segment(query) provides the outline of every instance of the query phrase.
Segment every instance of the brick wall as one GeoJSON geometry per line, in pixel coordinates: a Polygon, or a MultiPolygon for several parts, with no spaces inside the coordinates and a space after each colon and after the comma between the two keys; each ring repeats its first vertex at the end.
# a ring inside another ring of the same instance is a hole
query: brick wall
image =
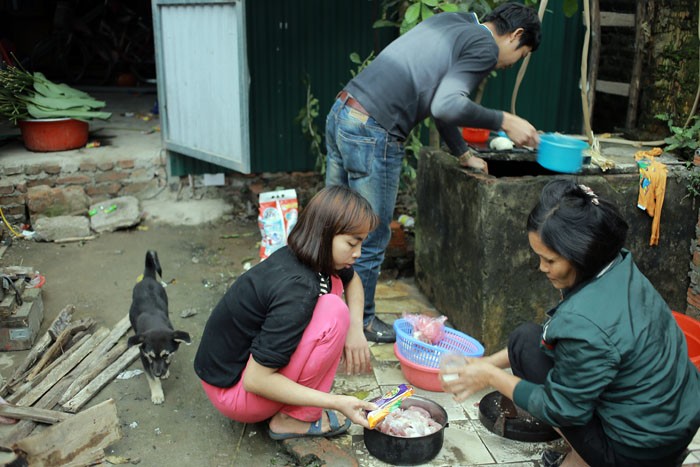
{"type": "MultiPolygon", "coordinates": [[[[153,157],[140,157],[136,159],[104,160],[96,161],[92,159],[77,157],[73,160],[63,159],[57,162],[45,158],[39,161],[17,162],[0,166],[0,206],[8,222],[12,224],[19,225],[31,222],[31,200],[35,193],[46,193],[45,187],[52,188],[54,194],[70,187],[70,192],[82,191],[86,196],[86,203],[92,203],[114,197],[130,195],[135,196],[158,188],[166,183],[165,164],[161,156],[157,155],[153,157]]],[[[52,215],[73,214],[68,212],[56,212],[52,215]]]]}

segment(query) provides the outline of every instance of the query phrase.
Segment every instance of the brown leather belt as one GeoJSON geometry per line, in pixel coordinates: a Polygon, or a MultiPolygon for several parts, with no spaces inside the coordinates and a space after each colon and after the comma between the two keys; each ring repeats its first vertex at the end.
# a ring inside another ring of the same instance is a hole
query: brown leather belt
{"type": "Polygon", "coordinates": [[[369,114],[359,102],[355,99],[346,91],[342,90],[337,96],[337,98],[343,100],[346,105],[360,112],[365,115],[369,116],[369,114]]]}

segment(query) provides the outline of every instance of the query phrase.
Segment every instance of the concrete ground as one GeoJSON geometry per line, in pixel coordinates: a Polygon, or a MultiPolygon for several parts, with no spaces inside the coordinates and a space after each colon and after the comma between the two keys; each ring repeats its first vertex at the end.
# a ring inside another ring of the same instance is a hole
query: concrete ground
{"type": "MultiPolygon", "coordinates": [[[[85,244],[54,245],[19,242],[8,250],[0,261],[4,265],[22,261],[35,267],[47,276],[45,295],[47,314],[44,327],[66,303],[75,303],[79,315],[99,314],[104,325],[114,324],[128,309],[130,287],[141,268],[143,251],[154,246],[158,249],[166,278],[178,279],[168,288],[175,325],[193,333],[194,345],[180,349],[176,357],[174,373],[179,376],[165,384],[166,402],[162,407],[151,405],[143,376],[125,381],[114,381],[99,394],[95,402],[111,397],[116,399],[124,438],[107,451],[113,458],[148,466],[163,465],[249,466],[278,465],[380,466],[387,465],[369,454],[363,442],[363,429],[352,426],[349,433],[331,440],[305,439],[277,442],[270,440],[262,423],[247,425],[228,421],[211,408],[198,387],[190,366],[198,338],[209,311],[234,277],[243,271],[245,263],[257,259],[257,228],[253,223],[240,222],[223,199],[178,198],[168,189],[155,196],[142,202],[146,216],[139,229],[104,234],[85,244]],[[187,308],[197,308],[198,314],[186,320],[179,314],[187,308]]],[[[455,402],[448,394],[417,389],[417,393],[442,405],[448,413],[449,425],[444,432],[444,445],[436,457],[425,466],[488,466],[537,467],[543,449],[561,447],[561,442],[529,443],[507,440],[486,430],[478,419],[478,402],[487,390],[461,403],[455,402]]],[[[373,370],[371,374],[350,377],[339,373],[332,391],[372,399],[395,385],[407,382],[390,344],[372,344],[373,370]]],[[[438,313],[409,279],[393,280],[383,279],[377,291],[377,307],[380,317],[391,322],[405,312],[438,313]]],[[[152,100],[152,94],[123,100],[118,94],[107,102],[113,112],[141,112],[152,100]]],[[[160,139],[142,134],[129,157],[135,158],[159,149],[160,139]]],[[[30,155],[19,144],[14,143],[1,148],[0,163],[30,155]]],[[[102,131],[124,146],[137,134],[126,129],[113,128],[102,131]]],[[[0,357],[0,371],[4,376],[21,359],[21,353],[2,353],[0,357]]],[[[700,438],[699,434],[690,447],[694,450],[683,465],[700,465],[700,438]]],[[[82,157],[70,151],[55,157],[82,157]]],[[[140,364],[136,361],[131,368],[138,369],[140,364]]]]}

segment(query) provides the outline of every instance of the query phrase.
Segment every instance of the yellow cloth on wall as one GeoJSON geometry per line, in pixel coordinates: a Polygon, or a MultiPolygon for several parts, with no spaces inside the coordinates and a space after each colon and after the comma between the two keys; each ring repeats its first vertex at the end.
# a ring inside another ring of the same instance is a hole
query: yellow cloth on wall
{"type": "Polygon", "coordinates": [[[639,151],[635,153],[635,159],[639,168],[640,174],[640,180],[638,200],[638,207],[646,212],[653,217],[650,241],[651,246],[658,245],[660,233],[660,224],[661,214],[665,193],[667,173],[667,166],[654,158],[658,156],[664,152],[659,148],[654,148],[648,151],[639,151]]]}

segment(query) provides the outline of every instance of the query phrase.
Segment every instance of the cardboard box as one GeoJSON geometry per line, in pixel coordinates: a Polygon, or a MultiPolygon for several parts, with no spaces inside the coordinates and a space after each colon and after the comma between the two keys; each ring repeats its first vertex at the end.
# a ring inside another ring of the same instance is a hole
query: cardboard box
{"type": "Polygon", "coordinates": [[[43,305],[43,301],[41,297],[41,289],[27,289],[23,295],[24,302],[22,306],[18,307],[12,315],[0,319],[0,351],[8,351],[25,350],[30,349],[33,345],[39,332],[44,312],[43,305]]]}

